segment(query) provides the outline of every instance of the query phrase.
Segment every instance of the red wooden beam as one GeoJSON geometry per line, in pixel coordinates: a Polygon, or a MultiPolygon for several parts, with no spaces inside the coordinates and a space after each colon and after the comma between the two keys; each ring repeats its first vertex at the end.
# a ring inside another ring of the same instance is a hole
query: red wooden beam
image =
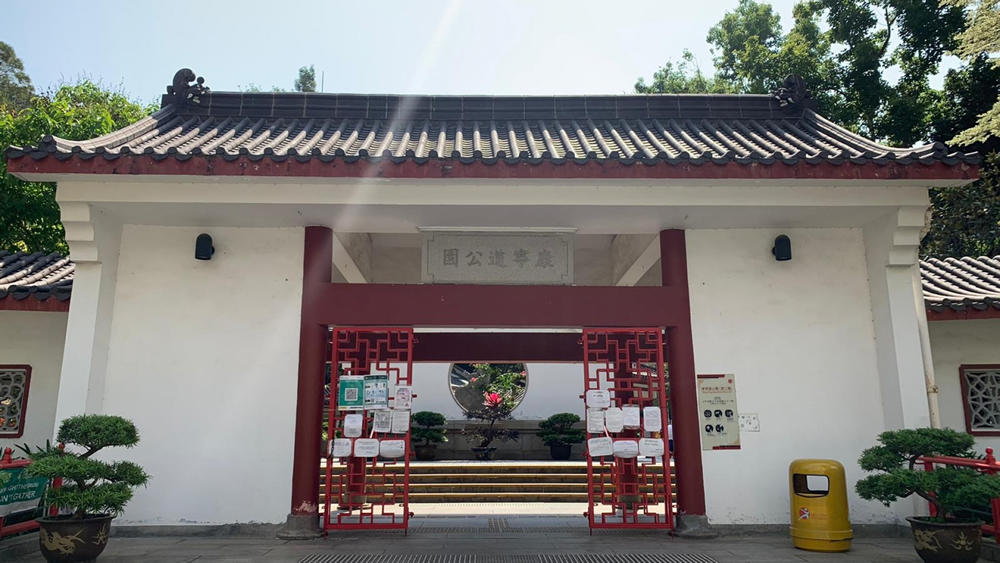
{"type": "Polygon", "coordinates": [[[962,310],[954,310],[950,309],[942,311],[927,310],[927,321],[973,320],[995,319],[1000,318],[1000,310],[991,307],[987,309],[981,310],[975,309],[970,307],[962,310]]]}
{"type": "Polygon", "coordinates": [[[581,342],[581,335],[576,333],[417,333],[413,352],[414,362],[460,362],[464,363],[493,362],[515,363],[526,362],[581,362],[583,358],[583,348],[581,342]]]}
{"type": "Polygon", "coordinates": [[[598,161],[553,163],[547,160],[534,165],[526,162],[487,164],[481,161],[466,163],[453,159],[429,159],[421,163],[409,159],[398,163],[384,160],[373,162],[363,159],[352,162],[338,159],[326,163],[315,157],[301,162],[293,157],[278,161],[268,157],[253,160],[245,155],[230,161],[216,156],[198,156],[182,160],[171,157],[159,160],[147,155],[129,155],[110,160],[100,156],[87,159],[72,157],[61,161],[51,156],[36,160],[28,156],[8,160],[8,173],[223,176],[288,177],[418,178],[434,179],[453,178],[550,179],[554,178],[633,179],[749,179],[758,180],[787,179],[862,180],[976,180],[979,176],[979,166],[974,164],[950,165],[939,162],[927,165],[917,163],[857,164],[847,162],[837,165],[826,162],[811,164],[803,162],[793,165],[778,163],[767,165],[759,163],[743,164],[735,162],[673,165],[661,162],[649,165],[640,162],[598,161]]]}
{"type": "Polygon", "coordinates": [[[0,310],[21,311],[50,312],[69,312],[70,300],[60,301],[51,297],[43,301],[32,297],[18,300],[8,296],[0,299],[0,310]]]}
{"type": "Polygon", "coordinates": [[[647,326],[670,326],[682,320],[679,305],[682,295],[676,288],[658,287],[435,285],[399,284],[326,284],[310,308],[303,311],[313,322],[341,326],[359,326],[520,327],[555,328],[562,327],[647,326]]]}

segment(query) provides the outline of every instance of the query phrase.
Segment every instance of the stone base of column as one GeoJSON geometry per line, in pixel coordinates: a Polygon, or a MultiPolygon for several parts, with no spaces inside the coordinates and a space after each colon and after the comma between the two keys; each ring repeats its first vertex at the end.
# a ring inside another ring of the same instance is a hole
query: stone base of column
{"type": "Polygon", "coordinates": [[[678,537],[689,539],[713,539],[719,536],[718,532],[712,528],[709,523],[706,515],[700,515],[682,514],[677,516],[677,525],[675,531],[678,537]]]}
{"type": "Polygon", "coordinates": [[[288,540],[309,540],[321,538],[323,533],[319,525],[319,515],[302,515],[288,514],[285,526],[276,534],[279,539],[288,540]]]}

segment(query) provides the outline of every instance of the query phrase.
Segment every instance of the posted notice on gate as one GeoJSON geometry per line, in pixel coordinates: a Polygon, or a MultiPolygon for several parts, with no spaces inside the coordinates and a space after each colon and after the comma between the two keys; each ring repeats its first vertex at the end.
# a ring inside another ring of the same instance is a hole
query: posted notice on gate
{"type": "Polygon", "coordinates": [[[698,382],[699,417],[703,450],[717,450],[740,449],[739,413],[737,406],[735,379],[734,374],[709,374],[697,376],[698,382]]]}

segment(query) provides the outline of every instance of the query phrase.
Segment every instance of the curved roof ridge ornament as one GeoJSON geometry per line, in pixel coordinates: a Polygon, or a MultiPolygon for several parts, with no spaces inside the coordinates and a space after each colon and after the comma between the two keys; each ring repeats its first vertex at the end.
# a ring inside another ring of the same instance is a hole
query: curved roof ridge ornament
{"type": "Polygon", "coordinates": [[[772,93],[782,107],[795,106],[801,105],[806,100],[812,98],[811,92],[808,89],[802,77],[794,74],[790,74],[784,80],[781,87],[772,93]]]}
{"type": "Polygon", "coordinates": [[[196,105],[200,105],[200,96],[210,92],[209,88],[204,86],[204,77],[196,77],[195,73],[189,68],[183,68],[176,72],[172,80],[172,84],[167,86],[167,94],[166,98],[172,103],[182,106],[187,104],[196,105]]]}

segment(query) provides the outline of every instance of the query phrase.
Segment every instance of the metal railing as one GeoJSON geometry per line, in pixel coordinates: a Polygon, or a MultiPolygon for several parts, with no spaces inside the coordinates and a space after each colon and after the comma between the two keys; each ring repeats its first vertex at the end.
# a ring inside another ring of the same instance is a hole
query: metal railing
{"type": "MultiPolygon", "coordinates": [[[[994,456],[993,448],[986,448],[986,455],[984,459],[975,459],[947,456],[929,456],[920,458],[924,465],[925,471],[933,471],[935,464],[972,468],[981,473],[992,475],[1000,474],[1000,465],[994,456]]],[[[993,498],[991,504],[992,524],[985,524],[982,528],[983,533],[993,535],[996,542],[1000,545],[1000,536],[997,532],[997,528],[1000,524],[1000,498],[993,498]]],[[[937,517],[937,510],[933,503],[929,503],[930,516],[937,517]]]]}
{"type": "MultiPolygon", "coordinates": [[[[6,523],[7,517],[0,515],[0,539],[9,536],[25,532],[34,531],[38,529],[38,523],[33,517],[31,520],[8,525],[6,523]]],[[[13,450],[10,448],[5,448],[0,459],[0,470],[15,469],[23,468],[28,466],[32,463],[30,459],[13,459],[13,450]]],[[[49,507],[49,516],[54,516],[58,515],[58,509],[55,507],[49,507]]],[[[57,487],[61,486],[61,477],[53,480],[52,486],[57,487]]]]}

